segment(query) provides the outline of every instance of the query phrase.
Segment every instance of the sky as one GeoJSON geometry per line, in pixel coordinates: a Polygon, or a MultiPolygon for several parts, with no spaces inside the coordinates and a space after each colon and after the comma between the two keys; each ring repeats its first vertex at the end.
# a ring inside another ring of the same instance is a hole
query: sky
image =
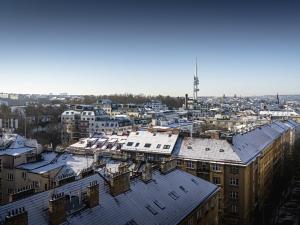
{"type": "Polygon", "coordinates": [[[300,4],[295,1],[284,0],[262,1],[218,1],[214,0],[200,1],[171,1],[141,0],[137,1],[119,0],[102,1],[82,0],[0,0],[0,92],[53,94],[65,92],[72,94],[100,94],[130,93],[134,94],[182,96],[186,93],[192,95],[196,56],[198,63],[198,69],[200,96],[240,95],[291,94],[300,94],[300,4]]]}

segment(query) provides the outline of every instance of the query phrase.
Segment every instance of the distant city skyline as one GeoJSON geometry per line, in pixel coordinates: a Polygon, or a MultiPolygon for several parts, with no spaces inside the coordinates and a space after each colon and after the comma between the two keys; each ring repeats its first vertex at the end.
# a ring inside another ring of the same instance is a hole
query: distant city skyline
{"type": "Polygon", "coordinates": [[[12,1],[0,1],[0,92],[37,94],[62,93],[85,95],[123,94],[128,92],[133,94],[182,96],[186,93],[192,96],[196,57],[198,58],[199,96],[241,95],[246,96],[300,94],[300,4],[294,1],[257,1],[245,2],[231,1],[210,3],[206,1],[184,1],[180,2],[168,1],[161,2],[157,1],[115,1],[111,2],[93,1],[12,1]]]}

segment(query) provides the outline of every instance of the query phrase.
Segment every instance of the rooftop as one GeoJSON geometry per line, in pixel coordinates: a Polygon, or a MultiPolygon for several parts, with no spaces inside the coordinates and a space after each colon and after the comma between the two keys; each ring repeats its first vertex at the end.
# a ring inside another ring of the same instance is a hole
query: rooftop
{"type": "Polygon", "coordinates": [[[179,134],[175,134],[170,132],[158,132],[152,131],[154,132],[146,131],[136,131],[130,133],[125,143],[122,147],[122,150],[129,151],[147,152],[151,153],[166,154],[171,154],[176,143],[179,134]]]}
{"type": "Polygon", "coordinates": [[[219,162],[228,162],[232,163],[241,164],[242,162],[232,145],[225,140],[208,139],[198,138],[191,138],[187,137],[182,140],[181,144],[176,147],[174,154],[179,158],[189,159],[194,160],[212,161],[219,162]]]}
{"type": "Polygon", "coordinates": [[[171,224],[176,224],[181,221],[198,206],[211,196],[215,194],[218,190],[217,186],[183,171],[177,169],[163,176],[158,170],[153,172],[153,181],[146,183],[136,178],[131,184],[131,190],[114,197],[110,195],[104,180],[99,174],[96,174],[51,190],[37,194],[3,206],[0,209],[0,221],[3,221],[8,212],[24,206],[28,213],[28,219],[29,225],[38,224],[48,224],[48,201],[51,195],[64,192],[72,196],[77,196],[85,192],[88,185],[94,181],[98,181],[100,190],[99,199],[99,205],[90,209],[85,208],[78,213],[67,216],[67,224],[83,224],[87,225],[92,224],[113,224],[117,225],[132,224],[162,224],[166,225],[171,224]]]}

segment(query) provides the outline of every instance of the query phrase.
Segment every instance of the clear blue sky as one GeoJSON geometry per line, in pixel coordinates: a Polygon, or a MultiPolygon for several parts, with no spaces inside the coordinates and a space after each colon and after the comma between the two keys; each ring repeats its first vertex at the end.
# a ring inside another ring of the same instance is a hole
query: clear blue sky
{"type": "Polygon", "coordinates": [[[0,2],[0,92],[33,93],[57,93],[66,92],[70,94],[104,94],[125,93],[181,96],[187,93],[192,94],[192,82],[194,70],[195,57],[198,57],[198,62],[200,85],[200,95],[246,95],[281,94],[300,94],[300,4],[290,1],[238,1],[186,1],[178,2],[165,0],[163,4],[158,1],[80,1],[63,0],[59,1],[23,1],[5,0],[0,2]]]}

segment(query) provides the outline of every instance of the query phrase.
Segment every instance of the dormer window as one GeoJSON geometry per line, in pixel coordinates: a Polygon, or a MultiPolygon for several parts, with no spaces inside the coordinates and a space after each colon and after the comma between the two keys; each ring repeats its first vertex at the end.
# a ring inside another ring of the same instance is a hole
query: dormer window
{"type": "Polygon", "coordinates": [[[143,146],[146,148],[150,148],[151,146],[151,144],[149,143],[147,143],[143,146]]]}
{"type": "Polygon", "coordinates": [[[132,146],[133,144],[133,142],[129,142],[128,141],[127,146],[132,146]]]}

